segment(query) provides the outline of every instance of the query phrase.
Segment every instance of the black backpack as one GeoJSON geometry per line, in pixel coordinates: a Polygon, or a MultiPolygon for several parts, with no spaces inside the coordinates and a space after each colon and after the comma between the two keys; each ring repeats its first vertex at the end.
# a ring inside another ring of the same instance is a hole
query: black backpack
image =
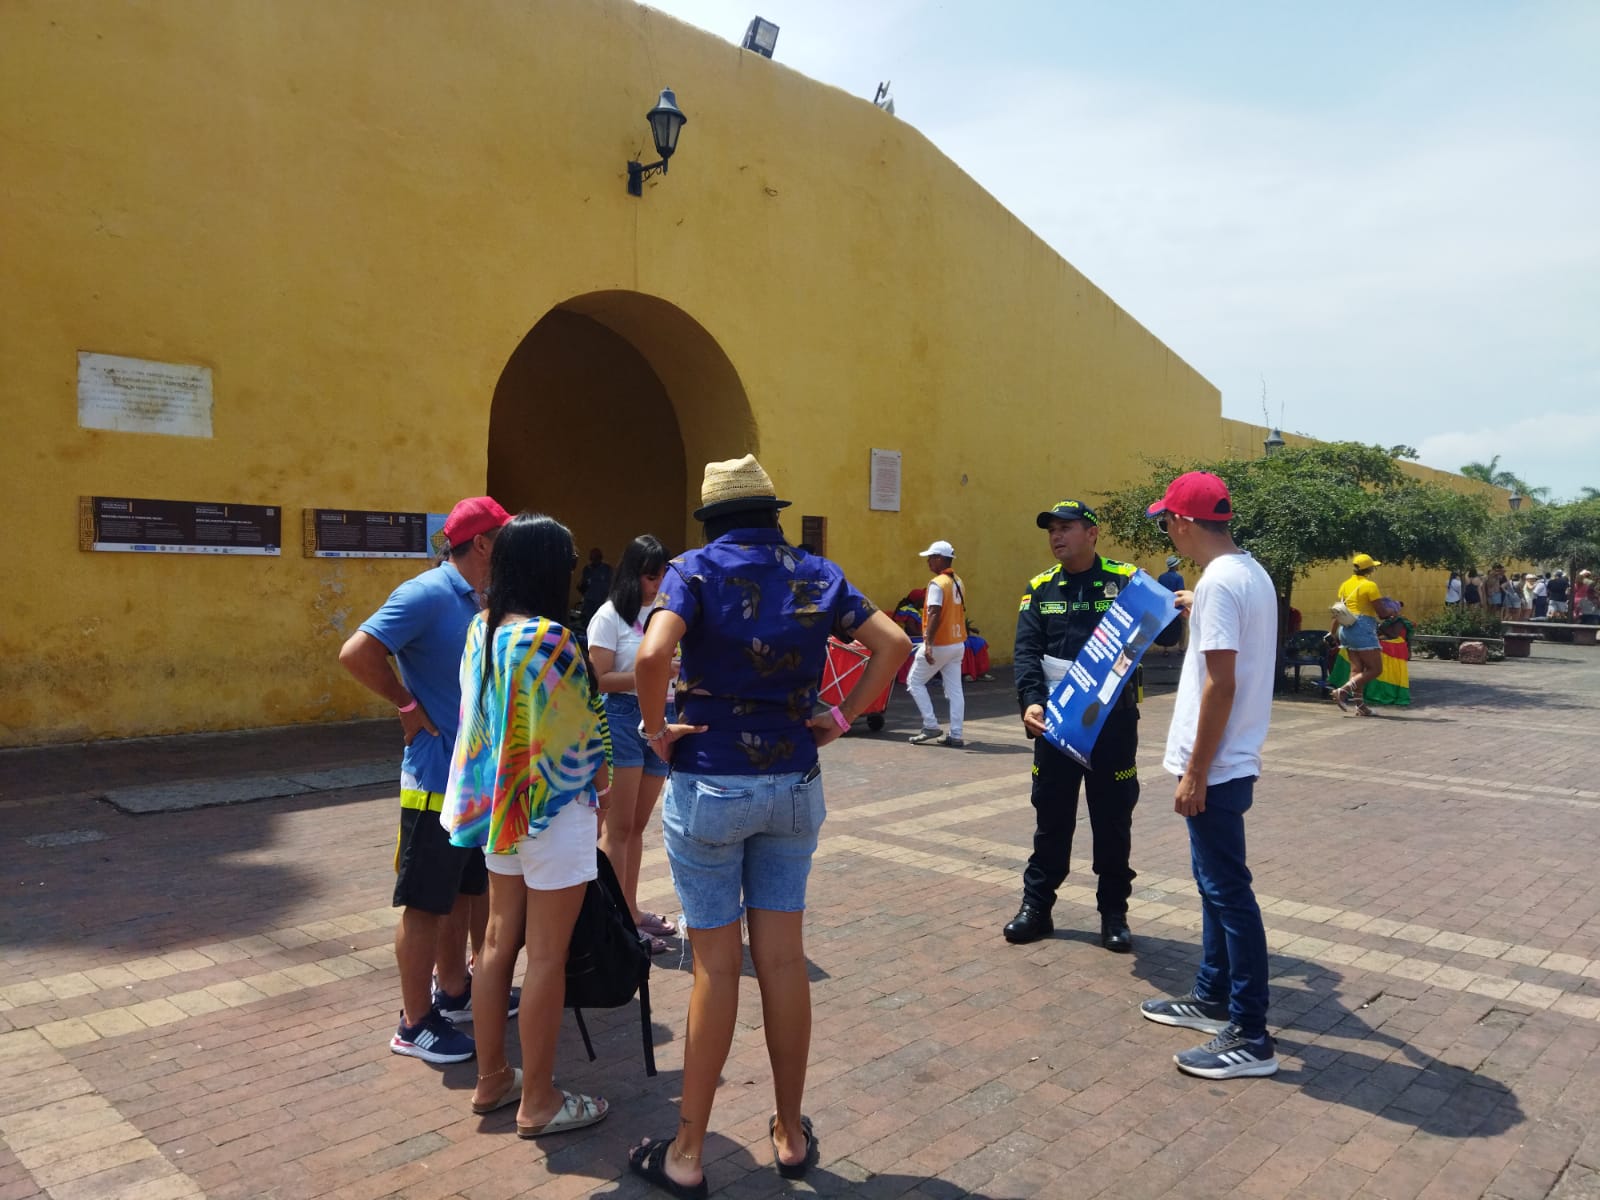
{"type": "Polygon", "coordinates": [[[647,944],[641,940],[612,867],[604,853],[597,849],[597,879],[589,881],[572,934],[567,961],[564,1006],[573,1010],[590,1062],[597,1058],[581,1009],[586,1008],[616,1008],[627,1004],[637,994],[639,998],[644,1055],[647,1075],[656,1076],[648,985],[652,957],[647,944]]]}

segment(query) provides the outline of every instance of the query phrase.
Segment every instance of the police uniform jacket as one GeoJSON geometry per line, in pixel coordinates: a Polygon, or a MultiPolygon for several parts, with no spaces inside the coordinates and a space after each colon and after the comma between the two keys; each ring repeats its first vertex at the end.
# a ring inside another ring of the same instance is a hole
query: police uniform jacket
{"type": "MultiPolygon", "coordinates": [[[[1069,574],[1060,563],[1033,578],[1020,601],[1014,651],[1014,668],[1020,709],[1045,704],[1051,689],[1041,662],[1045,654],[1070,661],[1076,658],[1102,617],[1137,568],[1132,565],[1097,555],[1093,566],[1082,572],[1069,574]]],[[[1119,707],[1137,702],[1137,686],[1125,687],[1119,707]]]]}

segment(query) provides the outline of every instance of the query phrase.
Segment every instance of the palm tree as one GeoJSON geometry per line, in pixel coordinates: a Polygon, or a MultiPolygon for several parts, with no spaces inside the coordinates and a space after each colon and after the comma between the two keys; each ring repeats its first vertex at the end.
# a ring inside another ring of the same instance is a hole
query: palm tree
{"type": "Polygon", "coordinates": [[[1588,501],[1600,499],[1600,488],[1590,487],[1587,486],[1580,489],[1580,494],[1579,499],[1582,501],[1588,501]]]}
{"type": "Polygon", "coordinates": [[[1474,462],[1463,465],[1459,471],[1462,476],[1483,482],[1493,486],[1506,489],[1535,503],[1549,496],[1550,487],[1533,487],[1512,471],[1499,469],[1500,456],[1496,454],[1488,463],[1474,462]]]}

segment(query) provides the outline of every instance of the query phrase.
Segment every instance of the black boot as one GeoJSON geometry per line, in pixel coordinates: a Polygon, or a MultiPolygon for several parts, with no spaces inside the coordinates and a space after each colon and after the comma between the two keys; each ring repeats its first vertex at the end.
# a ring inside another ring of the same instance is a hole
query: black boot
{"type": "Polygon", "coordinates": [[[1102,915],[1101,945],[1105,948],[1116,953],[1126,953],[1131,951],[1132,945],[1131,933],[1125,915],[1102,915]]]}
{"type": "Polygon", "coordinates": [[[1022,944],[1036,941],[1053,934],[1053,923],[1049,912],[1024,899],[1015,917],[1003,929],[1004,939],[1014,944],[1022,944]]]}

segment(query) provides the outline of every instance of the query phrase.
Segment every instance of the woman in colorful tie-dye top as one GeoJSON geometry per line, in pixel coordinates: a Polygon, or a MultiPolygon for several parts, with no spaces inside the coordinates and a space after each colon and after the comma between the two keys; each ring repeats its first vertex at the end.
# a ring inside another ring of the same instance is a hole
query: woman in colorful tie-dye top
{"type": "Polygon", "coordinates": [[[558,1091],[550,1082],[563,1003],[568,944],[588,881],[596,877],[596,812],[609,785],[609,745],[591,671],[575,635],[555,620],[564,610],[577,557],[569,530],[550,517],[523,512],[501,531],[493,548],[486,610],[471,623],[462,664],[462,713],[441,820],[455,845],[482,846],[490,870],[490,916],[484,953],[476,971],[474,1022],[480,1074],[471,1107],[484,1113],[519,1101],[518,1136],[530,1137],[593,1125],[608,1112],[605,1100],[558,1091]],[[525,1069],[514,1069],[506,1062],[505,1033],[510,977],[523,940],[529,953],[518,1021],[525,1069]]]}

